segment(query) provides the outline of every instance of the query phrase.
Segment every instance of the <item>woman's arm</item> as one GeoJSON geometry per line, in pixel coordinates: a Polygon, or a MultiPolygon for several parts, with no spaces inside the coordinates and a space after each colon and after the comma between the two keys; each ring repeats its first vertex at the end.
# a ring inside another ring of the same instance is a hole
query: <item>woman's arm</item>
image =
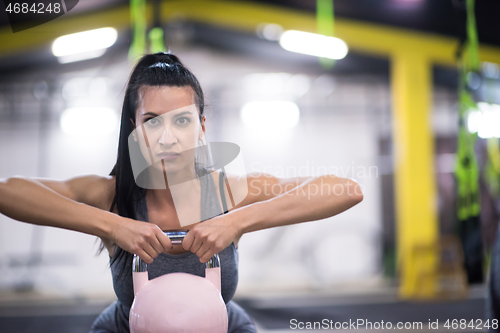
{"type": "Polygon", "coordinates": [[[113,214],[106,212],[94,207],[77,202],[82,195],[72,190],[80,188],[78,183],[84,183],[86,179],[82,179],[65,182],[49,181],[58,192],[54,191],[37,180],[21,177],[14,177],[0,180],[0,212],[5,215],[16,220],[33,224],[57,227],[86,233],[106,238],[111,234],[114,218],[113,214]]]}
{"type": "MultiPolygon", "coordinates": [[[[249,174],[247,178],[248,193],[243,201],[227,214],[219,216],[194,226],[183,241],[184,249],[193,251],[200,257],[200,261],[205,262],[209,260],[213,254],[218,252],[228,246],[233,241],[237,242],[244,233],[269,228],[322,219],[337,215],[364,200],[359,184],[351,179],[328,175],[317,177],[306,177],[283,179],[266,174],[262,175],[249,174]]],[[[241,187],[235,190],[240,191],[241,187]]]]}
{"type": "Polygon", "coordinates": [[[239,217],[239,222],[235,224],[239,235],[250,232],[267,228],[323,219],[336,215],[363,201],[363,195],[359,184],[351,179],[338,177],[333,175],[326,175],[317,177],[282,179],[271,176],[250,180],[251,185],[247,200],[252,203],[234,211],[239,217]]]}
{"type": "Polygon", "coordinates": [[[129,252],[138,254],[145,262],[151,262],[158,254],[171,247],[170,239],[155,225],[122,217],[106,210],[114,191],[114,180],[110,177],[88,176],[82,176],[63,181],[59,181],[44,179],[33,179],[22,177],[14,177],[6,179],[0,179],[0,213],[16,220],[33,224],[56,227],[82,232],[100,237],[107,245],[116,244],[129,252]]]}

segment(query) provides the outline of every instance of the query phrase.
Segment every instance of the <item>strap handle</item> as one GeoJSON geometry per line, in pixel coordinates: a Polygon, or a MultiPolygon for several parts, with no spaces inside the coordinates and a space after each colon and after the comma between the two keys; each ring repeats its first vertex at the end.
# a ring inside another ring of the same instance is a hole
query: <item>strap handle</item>
{"type": "MultiPolygon", "coordinates": [[[[164,232],[171,240],[172,244],[181,244],[184,238],[188,231],[168,231],[164,232]]],[[[147,272],[148,268],[147,264],[138,256],[134,254],[132,265],[132,272],[147,272]]],[[[220,267],[220,259],[217,253],[205,264],[205,268],[213,268],[220,267]]]]}

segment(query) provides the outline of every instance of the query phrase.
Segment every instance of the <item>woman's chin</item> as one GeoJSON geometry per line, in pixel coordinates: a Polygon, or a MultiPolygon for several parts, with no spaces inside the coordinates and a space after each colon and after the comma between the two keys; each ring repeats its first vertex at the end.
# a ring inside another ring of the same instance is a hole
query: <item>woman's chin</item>
{"type": "Polygon", "coordinates": [[[184,171],[188,170],[188,166],[183,166],[178,163],[166,162],[162,163],[162,161],[160,161],[155,163],[150,167],[154,170],[163,174],[169,175],[173,175],[181,173],[184,171]]]}

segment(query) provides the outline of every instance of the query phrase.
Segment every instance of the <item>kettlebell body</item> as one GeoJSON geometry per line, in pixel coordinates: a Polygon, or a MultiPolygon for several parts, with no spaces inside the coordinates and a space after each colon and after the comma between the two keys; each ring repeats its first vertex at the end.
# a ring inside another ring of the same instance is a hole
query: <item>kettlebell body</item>
{"type": "MultiPolygon", "coordinates": [[[[130,333],[163,333],[167,332],[184,333],[227,333],[228,325],[227,309],[220,292],[220,261],[217,254],[206,264],[206,278],[186,273],[173,273],[164,275],[148,281],[147,265],[138,256],[134,256],[133,266],[134,298],[129,317],[130,333]]],[[[177,240],[175,236],[167,234],[173,241],[177,240]]]]}

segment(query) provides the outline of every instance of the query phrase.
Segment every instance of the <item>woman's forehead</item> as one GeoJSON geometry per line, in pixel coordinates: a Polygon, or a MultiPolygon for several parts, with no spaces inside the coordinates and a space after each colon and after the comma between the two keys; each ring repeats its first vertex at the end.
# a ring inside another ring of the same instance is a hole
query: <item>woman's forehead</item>
{"type": "Polygon", "coordinates": [[[190,86],[180,87],[168,87],[170,86],[154,87],[148,86],[140,89],[139,94],[139,100],[138,115],[140,115],[149,112],[153,112],[157,114],[161,114],[172,111],[181,109],[181,108],[185,107],[189,108],[190,105],[195,104],[195,95],[193,90],[190,86]]]}

